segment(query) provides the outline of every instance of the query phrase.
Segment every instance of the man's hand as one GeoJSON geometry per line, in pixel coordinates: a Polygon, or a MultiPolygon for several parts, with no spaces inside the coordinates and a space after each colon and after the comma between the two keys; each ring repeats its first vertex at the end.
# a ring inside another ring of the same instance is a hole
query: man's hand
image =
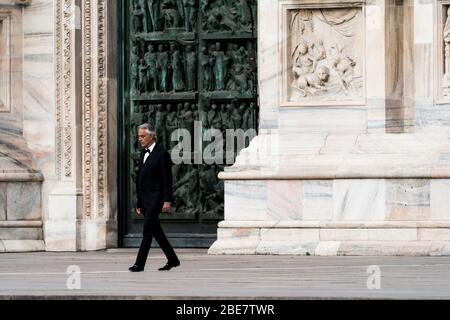
{"type": "Polygon", "coordinates": [[[169,202],[164,202],[164,204],[162,210],[163,213],[170,213],[171,211],[171,203],[169,202]]]}
{"type": "Polygon", "coordinates": [[[136,208],[136,213],[139,215],[141,215],[141,208],[136,208]]]}

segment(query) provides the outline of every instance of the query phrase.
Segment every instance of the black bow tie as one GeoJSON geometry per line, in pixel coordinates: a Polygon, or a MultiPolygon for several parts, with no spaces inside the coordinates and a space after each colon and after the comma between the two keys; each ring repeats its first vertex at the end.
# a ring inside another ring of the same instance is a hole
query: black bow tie
{"type": "Polygon", "coordinates": [[[150,154],[151,153],[150,149],[146,149],[146,153],[150,154]]]}

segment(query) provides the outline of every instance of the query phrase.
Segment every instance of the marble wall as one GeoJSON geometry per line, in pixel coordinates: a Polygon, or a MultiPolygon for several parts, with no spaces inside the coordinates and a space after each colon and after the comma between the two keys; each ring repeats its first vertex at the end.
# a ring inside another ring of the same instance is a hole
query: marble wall
{"type": "MultiPolygon", "coordinates": [[[[36,165],[45,176],[43,188],[45,194],[51,187],[52,182],[55,178],[55,126],[50,124],[55,124],[55,101],[54,68],[54,0],[34,0],[24,11],[24,85],[23,89],[24,105],[23,130],[26,141],[35,158],[36,165]]],[[[42,209],[45,213],[47,206],[45,202],[42,209]]]]}
{"type": "Polygon", "coordinates": [[[260,132],[247,149],[242,150],[234,165],[218,175],[225,180],[225,220],[219,223],[218,239],[208,252],[212,254],[304,254],[327,255],[450,255],[450,214],[447,197],[450,174],[450,114],[445,92],[446,70],[450,70],[450,35],[450,0],[403,1],[385,0],[358,1],[308,0],[261,0],[259,4],[259,46],[260,132]],[[365,62],[362,73],[365,99],[349,94],[345,100],[340,92],[333,97],[331,83],[340,79],[348,84],[357,81],[359,73],[345,68],[341,61],[365,62]],[[329,60],[336,55],[335,46],[330,46],[329,32],[347,33],[357,29],[362,37],[354,49],[340,54],[340,61],[329,60]],[[296,62],[297,87],[307,93],[301,100],[285,102],[287,87],[292,82],[285,79],[296,62]],[[330,71],[330,80],[317,82],[313,68],[322,64],[330,71]],[[296,60],[290,60],[292,43],[298,42],[307,42],[296,60]],[[316,55],[318,47],[310,32],[323,38],[324,49],[322,57],[316,55]],[[353,19],[355,10],[362,12],[361,20],[353,19]],[[289,12],[296,12],[297,18],[293,20],[289,12]],[[362,59],[354,53],[362,49],[362,59]]]}
{"type": "Polygon", "coordinates": [[[97,250],[117,246],[117,197],[116,193],[117,81],[116,47],[117,43],[117,5],[115,1],[97,0],[91,1],[67,0],[63,1],[47,0],[26,1],[26,6],[16,4],[11,0],[0,0],[0,14],[3,18],[3,9],[14,13],[13,35],[12,76],[13,82],[11,111],[0,110],[0,251],[32,251],[39,250],[58,251],[97,250]]]}
{"type": "MultiPolygon", "coordinates": [[[[9,108],[0,111],[0,251],[30,251],[45,250],[43,238],[43,190],[48,183],[43,182],[45,173],[51,174],[51,170],[43,168],[39,160],[46,154],[51,157],[53,151],[51,147],[43,148],[49,141],[54,140],[52,136],[31,137],[27,135],[32,129],[38,136],[50,128],[48,118],[40,123],[33,124],[35,120],[43,115],[42,110],[51,111],[53,104],[51,84],[53,80],[51,58],[52,38],[46,43],[51,52],[47,57],[42,57],[38,54],[34,60],[38,62],[43,58],[49,63],[39,68],[28,66],[26,62],[29,51],[29,47],[27,43],[28,35],[35,32],[39,33],[42,26],[41,22],[49,20],[41,17],[33,25],[28,24],[27,12],[28,8],[6,0],[0,2],[0,14],[4,17],[10,15],[10,20],[7,28],[2,28],[3,50],[9,54],[2,56],[2,64],[10,66],[6,69],[10,83],[6,87],[2,82],[2,89],[10,90],[7,95],[10,99],[9,108]],[[35,78],[46,77],[48,88],[33,88],[38,83],[34,79],[30,81],[30,77],[35,78]],[[39,101],[34,99],[30,102],[27,98],[27,93],[34,90],[33,96],[46,96],[49,100],[39,101]]],[[[41,3],[37,0],[30,9],[34,12],[45,11],[41,3]]],[[[52,2],[47,1],[48,7],[47,18],[51,15],[52,2]]],[[[37,40],[34,44],[41,47],[45,45],[37,40]]],[[[49,34],[54,33],[50,28],[49,34]]]]}
{"type": "Polygon", "coordinates": [[[226,181],[225,207],[226,213],[225,221],[219,224],[219,239],[209,250],[209,254],[274,254],[345,255],[446,255],[450,254],[450,213],[448,196],[444,200],[443,195],[450,192],[450,179],[340,179],[336,180],[263,180],[250,182],[254,190],[259,189],[254,193],[242,192],[239,197],[235,192],[246,185],[241,181],[226,181]],[[247,214],[248,207],[252,207],[252,214],[247,214]]]}

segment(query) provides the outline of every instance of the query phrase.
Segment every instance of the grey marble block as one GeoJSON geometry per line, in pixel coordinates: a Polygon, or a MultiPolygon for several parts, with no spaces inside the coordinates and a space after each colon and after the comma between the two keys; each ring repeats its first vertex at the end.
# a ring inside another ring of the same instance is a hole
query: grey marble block
{"type": "Polygon", "coordinates": [[[7,188],[6,187],[6,183],[0,183],[0,221],[5,220],[6,220],[6,212],[7,206],[6,202],[7,198],[6,199],[7,191],[6,193],[7,188]]]}
{"type": "Polygon", "coordinates": [[[7,252],[11,253],[24,252],[36,252],[45,251],[45,244],[43,240],[0,240],[0,252],[7,252]]]}
{"type": "Polygon", "coordinates": [[[428,220],[430,217],[430,179],[389,179],[387,182],[387,190],[386,194],[387,205],[386,220],[428,220]]]}
{"type": "Polygon", "coordinates": [[[18,182],[16,183],[8,183],[7,188],[7,220],[11,221],[24,220],[41,220],[41,184],[37,182],[18,182]]]}
{"type": "Polygon", "coordinates": [[[0,240],[43,240],[42,228],[0,228],[0,240]]]}

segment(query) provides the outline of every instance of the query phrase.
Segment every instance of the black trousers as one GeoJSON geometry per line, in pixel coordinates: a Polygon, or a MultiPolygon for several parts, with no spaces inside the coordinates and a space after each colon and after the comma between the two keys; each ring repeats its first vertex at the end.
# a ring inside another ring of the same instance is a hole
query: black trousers
{"type": "Polygon", "coordinates": [[[159,216],[159,212],[151,212],[147,211],[143,213],[144,215],[143,241],[142,240],[135,264],[140,267],[144,268],[145,266],[149,251],[150,250],[153,237],[154,237],[163,251],[167,258],[169,262],[179,262],[178,258],[173,248],[170,244],[161,226],[159,216]]]}

